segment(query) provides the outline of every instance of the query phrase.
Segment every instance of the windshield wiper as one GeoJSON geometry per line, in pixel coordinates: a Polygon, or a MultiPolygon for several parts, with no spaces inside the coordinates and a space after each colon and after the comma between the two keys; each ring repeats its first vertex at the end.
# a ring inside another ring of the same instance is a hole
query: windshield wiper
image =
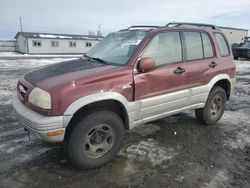
{"type": "Polygon", "coordinates": [[[110,64],[108,62],[102,59],[94,57],[91,58],[91,59],[105,64],[110,64]]]}
{"type": "Polygon", "coordinates": [[[108,62],[102,59],[96,57],[92,57],[88,55],[85,54],[84,56],[87,60],[91,60],[94,61],[92,60],[100,62],[104,64],[110,64],[108,62]]]}
{"type": "Polygon", "coordinates": [[[82,56],[84,57],[88,60],[91,60],[91,56],[89,56],[85,54],[82,56]]]}

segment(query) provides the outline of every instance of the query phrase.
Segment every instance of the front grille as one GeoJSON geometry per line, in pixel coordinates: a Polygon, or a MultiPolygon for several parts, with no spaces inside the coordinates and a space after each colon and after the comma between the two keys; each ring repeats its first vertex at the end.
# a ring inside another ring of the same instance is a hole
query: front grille
{"type": "Polygon", "coordinates": [[[246,56],[248,52],[248,50],[242,49],[241,50],[237,50],[237,54],[240,56],[246,56]]]}
{"type": "Polygon", "coordinates": [[[17,87],[18,93],[24,98],[28,90],[28,87],[27,87],[21,83],[19,83],[17,87]]]}

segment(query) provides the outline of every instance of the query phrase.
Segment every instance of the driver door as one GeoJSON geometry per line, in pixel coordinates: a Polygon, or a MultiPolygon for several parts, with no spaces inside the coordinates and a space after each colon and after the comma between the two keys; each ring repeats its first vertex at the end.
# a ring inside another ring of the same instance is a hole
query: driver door
{"type": "Polygon", "coordinates": [[[154,70],[148,72],[142,73],[138,73],[134,75],[135,89],[135,101],[139,101],[141,110],[139,115],[140,119],[146,120],[147,118],[152,119],[168,113],[169,112],[174,111],[187,105],[188,97],[188,92],[187,65],[183,61],[183,54],[182,49],[181,34],[177,30],[172,32],[168,32],[160,33],[156,34],[153,38],[149,43],[142,54],[141,58],[149,57],[154,59],[156,66],[154,70]]]}

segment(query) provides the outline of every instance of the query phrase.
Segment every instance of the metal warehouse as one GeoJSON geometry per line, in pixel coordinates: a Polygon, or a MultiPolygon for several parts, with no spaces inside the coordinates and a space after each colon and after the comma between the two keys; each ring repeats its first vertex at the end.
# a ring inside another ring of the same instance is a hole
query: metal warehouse
{"type": "Polygon", "coordinates": [[[227,27],[220,27],[222,26],[218,27],[222,30],[231,44],[236,43],[240,43],[244,42],[244,38],[247,37],[248,33],[248,30],[246,29],[235,28],[227,27]]]}
{"type": "Polygon", "coordinates": [[[28,54],[82,54],[87,52],[90,48],[94,46],[101,40],[102,40],[102,37],[98,36],[87,35],[83,35],[61,34],[42,33],[24,32],[18,32],[15,37],[17,41],[17,52],[28,54]]]}

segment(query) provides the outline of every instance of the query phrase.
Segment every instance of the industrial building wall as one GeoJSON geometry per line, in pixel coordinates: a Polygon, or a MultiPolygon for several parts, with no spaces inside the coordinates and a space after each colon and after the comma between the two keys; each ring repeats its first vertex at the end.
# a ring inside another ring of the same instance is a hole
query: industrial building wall
{"type": "Polygon", "coordinates": [[[227,38],[231,44],[235,43],[239,43],[244,42],[244,36],[245,38],[248,34],[248,31],[246,30],[241,30],[226,28],[221,28],[221,29],[225,34],[227,38]]]}
{"type": "Polygon", "coordinates": [[[85,53],[100,41],[97,40],[79,40],[59,39],[43,39],[39,38],[39,39],[34,38],[29,38],[28,41],[29,50],[29,54],[81,54],[85,53]],[[52,47],[51,41],[58,41],[58,46],[54,47],[52,47]],[[34,46],[33,41],[39,41],[41,42],[41,46],[34,46]],[[76,44],[76,46],[74,47],[70,47],[70,42],[75,42],[76,44]],[[87,47],[86,44],[86,42],[91,42],[91,47],[87,47]]]}
{"type": "Polygon", "coordinates": [[[0,40],[0,52],[12,52],[16,51],[16,41],[14,40],[0,40]]]}
{"type": "Polygon", "coordinates": [[[28,53],[27,39],[20,35],[19,36],[17,39],[17,51],[23,53],[28,53]]]}

